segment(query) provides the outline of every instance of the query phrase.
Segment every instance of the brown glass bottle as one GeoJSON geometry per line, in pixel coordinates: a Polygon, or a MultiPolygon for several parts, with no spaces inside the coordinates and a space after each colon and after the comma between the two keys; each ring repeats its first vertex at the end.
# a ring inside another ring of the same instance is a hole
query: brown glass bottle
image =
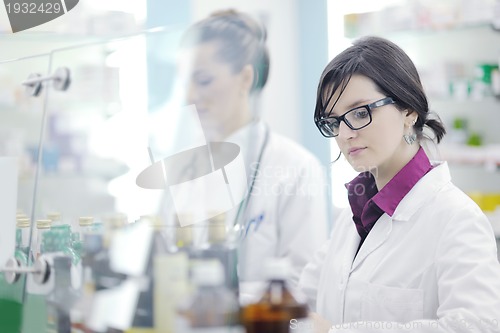
{"type": "Polygon", "coordinates": [[[287,286],[286,282],[290,266],[287,260],[281,259],[271,259],[266,264],[266,276],[269,282],[264,294],[257,303],[248,305],[243,308],[242,315],[242,320],[247,332],[248,333],[287,333],[291,332],[291,321],[305,319],[308,315],[307,305],[298,301],[293,295],[287,286]]]}

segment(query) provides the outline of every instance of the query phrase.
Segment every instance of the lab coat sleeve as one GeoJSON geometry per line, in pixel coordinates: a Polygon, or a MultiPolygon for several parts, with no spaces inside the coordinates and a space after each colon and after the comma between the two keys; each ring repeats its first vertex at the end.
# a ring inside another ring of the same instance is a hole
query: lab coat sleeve
{"type": "Polygon", "coordinates": [[[309,307],[312,312],[316,312],[316,305],[317,295],[320,277],[325,260],[327,254],[330,246],[330,240],[327,240],[322,246],[315,254],[313,260],[308,263],[304,269],[301,275],[299,282],[299,289],[301,293],[305,296],[309,307]]]}
{"type": "Polygon", "coordinates": [[[299,290],[306,298],[309,307],[312,312],[316,312],[317,305],[318,289],[320,284],[320,280],[326,259],[332,245],[333,235],[344,231],[340,230],[341,224],[336,222],[343,221],[351,215],[351,212],[349,208],[342,208],[338,215],[338,220],[334,223],[328,239],[315,254],[313,258],[306,266],[302,272],[299,282],[299,290]]]}
{"type": "Polygon", "coordinates": [[[500,266],[497,258],[496,243],[490,222],[477,206],[472,204],[457,211],[447,226],[442,235],[436,258],[436,265],[437,269],[439,306],[437,313],[440,322],[448,326],[458,323],[463,324],[447,330],[451,332],[466,332],[477,331],[482,333],[491,332],[500,332],[500,266]]]}
{"type": "Polygon", "coordinates": [[[292,288],[297,288],[299,278],[306,264],[311,261],[315,253],[327,239],[327,207],[326,182],[321,165],[315,160],[311,160],[302,165],[301,170],[282,184],[284,195],[280,196],[278,210],[279,221],[278,234],[278,255],[282,257],[288,257],[292,263],[293,269],[291,279],[292,288]]]}
{"type": "Polygon", "coordinates": [[[394,330],[398,332],[441,333],[500,333],[500,265],[497,258],[496,245],[493,232],[490,224],[486,217],[477,206],[471,204],[460,208],[452,217],[443,230],[435,260],[438,285],[438,291],[439,307],[437,311],[437,320],[418,320],[406,323],[382,322],[358,322],[332,326],[329,332],[349,332],[354,333],[383,332],[394,330]]]}

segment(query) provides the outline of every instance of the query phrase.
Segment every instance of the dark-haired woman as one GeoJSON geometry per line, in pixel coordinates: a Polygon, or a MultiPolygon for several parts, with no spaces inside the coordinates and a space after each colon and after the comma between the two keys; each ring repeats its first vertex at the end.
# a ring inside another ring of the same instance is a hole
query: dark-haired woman
{"type": "Polygon", "coordinates": [[[350,207],[335,223],[331,238],[317,254],[314,261],[306,266],[300,284],[315,312],[316,332],[386,332],[500,332],[500,266],[497,259],[495,238],[490,223],[476,204],[452,183],[447,163],[431,161],[422,146],[423,142],[433,139],[439,143],[445,133],[442,123],[430,114],[427,100],[415,66],[403,50],[388,40],[376,37],[363,37],[335,57],[324,70],[318,87],[315,121],[318,128],[325,137],[334,137],[347,162],[360,174],[347,185],[350,207]]]}

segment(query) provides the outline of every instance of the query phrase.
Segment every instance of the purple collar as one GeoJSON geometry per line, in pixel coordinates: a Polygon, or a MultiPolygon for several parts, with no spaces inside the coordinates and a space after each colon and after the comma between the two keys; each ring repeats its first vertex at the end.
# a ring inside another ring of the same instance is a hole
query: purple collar
{"type": "Polygon", "coordinates": [[[379,192],[373,176],[370,172],[364,172],[360,174],[350,182],[345,185],[348,190],[348,195],[349,201],[353,214],[353,219],[357,229],[363,241],[377,220],[382,216],[384,212],[392,216],[400,202],[419,180],[428,172],[433,168],[424,150],[421,146],[416,154],[379,192]]]}

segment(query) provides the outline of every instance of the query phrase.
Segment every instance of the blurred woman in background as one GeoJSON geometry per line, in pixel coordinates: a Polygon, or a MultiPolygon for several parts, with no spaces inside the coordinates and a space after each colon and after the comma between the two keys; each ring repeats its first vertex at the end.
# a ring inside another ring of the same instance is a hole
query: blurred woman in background
{"type": "Polygon", "coordinates": [[[215,13],[191,26],[182,38],[179,71],[186,85],[187,104],[195,104],[207,141],[226,141],[238,144],[244,156],[248,178],[248,192],[244,200],[225,216],[229,228],[239,228],[242,236],[240,247],[239,269],[240,291],[244,298],[246,293],[251,297],[254,291],[251,283],[263,281],[263,265],[265,257],[288,257],[293,265],[292,282],[296,285],[302,269],[326,238],[327,228],[327,202],[324,171],[318,160],[310,153],[296,143],[271,131],[267,125],[260,120],[257,110],[257,100],[268,79],[270,61],[266,43],[266,32],[263,26],[246,14],[230,10],[215,13]]]}

